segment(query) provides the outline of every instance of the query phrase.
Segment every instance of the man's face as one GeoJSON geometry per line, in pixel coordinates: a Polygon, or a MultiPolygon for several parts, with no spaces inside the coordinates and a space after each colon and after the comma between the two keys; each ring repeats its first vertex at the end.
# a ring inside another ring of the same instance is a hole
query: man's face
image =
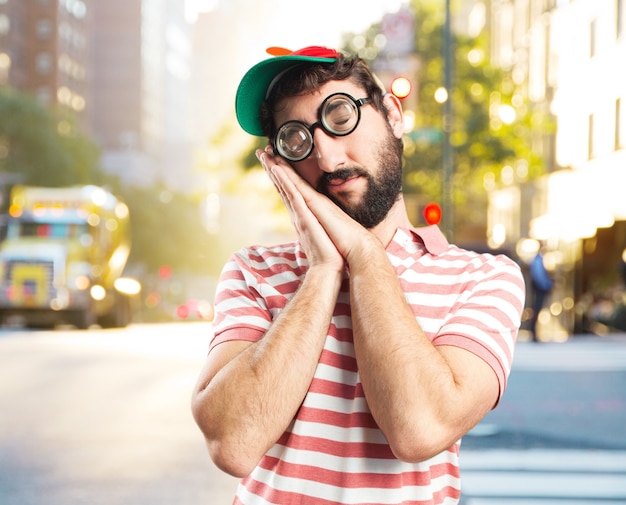
{"type": "MultiPolygon", "coordinates": [[[[398,199],[401,189],[402,148],[398,135],[394,133],[383,113],[377,110],[370,104],[361,105],[361,119],[355,130],[347,136],[337,137],[328,134],[321,128],[315,128],[313,135],[315,146],[309,157],[302,161],[291,163],[301,176],[321,193],[326,195],[355,220],[367,228],[372,228],[381,222],[398,199]]],[[[365,92],[358,86],[348,81],[330,81],[314,93],[285,99],[279,105],[276,121],[277,127],[289,120],[298,120],[311,125],[319,120],[318,113],[320,106],[326,97],[336,92],[347,93],[356,99],[365,98],[365,92]]]]}

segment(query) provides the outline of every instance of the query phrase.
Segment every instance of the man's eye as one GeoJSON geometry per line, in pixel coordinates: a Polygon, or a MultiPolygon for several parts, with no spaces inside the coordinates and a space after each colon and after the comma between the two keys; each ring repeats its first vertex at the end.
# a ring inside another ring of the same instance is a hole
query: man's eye
{"type": "Polygon", "coordinates": [[[354,108],[348,102],[341,102],[336,104],[332,104],[327,110],[326,118],[328,123],[334,127],[340,129],[346,125],[351,125],[355,116],[354,108]]]}
{"type": "Polygon", "coordinates": [[[343,125],[349,122],[350,122],[352,116],[350,112],[344,111],[340,111],[342,112],[337,112],[333,114],[331,120],[332,124],[336,125],[337,126],[343,125]]]}
{"type": "Polygon", "coordinates": [[[284,140],[284,143],[288,146],[290,150],[295,151],[301,149],[307,142],[307,138],[306,134],[302,131],[291,131],[284,140]]]}

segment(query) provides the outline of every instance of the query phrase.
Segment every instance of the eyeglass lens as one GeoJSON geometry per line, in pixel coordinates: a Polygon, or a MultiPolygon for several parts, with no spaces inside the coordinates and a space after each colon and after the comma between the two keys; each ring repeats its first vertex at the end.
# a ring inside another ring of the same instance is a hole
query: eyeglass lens
{"type": "Polygon", "coordinates": [[[291,161],[300,161],[309,156],[313,149],[313,133],[315,128],[319,126],[327,133],[334,136],[344,136],[353,132],[360,120],[360,106],[368,102],[368,99],[356,100],[349,95],[342,93],[336,93],[326,98],[322,104],[320,111],[320,121],[310,126],[300,121],[293,120],[285,123],[280,127],[276,136],[275,145],[280,155],[291,161]]]}

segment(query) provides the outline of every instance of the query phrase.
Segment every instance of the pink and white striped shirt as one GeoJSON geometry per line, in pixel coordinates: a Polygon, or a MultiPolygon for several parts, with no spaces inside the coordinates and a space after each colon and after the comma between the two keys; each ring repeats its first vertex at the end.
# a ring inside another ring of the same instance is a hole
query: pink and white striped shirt
{"type": "MultiPolygon", "coordinates": [[[[353,346],[349,299],[349,283],[347,277],[340,291],[322,354],[309,390],[300,409],[285,433],[265,455],[252,473],[240,482],[234,505],[391,505],[426,505],[458,503],[460,492],[458,457],[460,441],[431,459],[420,463],[406,463],[395,458],[369,410],[362,388],[353,346]]],[[[524,282],[518,266],[507,257],[471,252],[449,244],[436,226],[398,230],[386,250],[417,321],[434,345],[451,345],[464,348],[482,358],[492,367],[499,381],[501,394],[505,391],[524,302],[524,282]]],[[[274,319],[296,291],[307,269],[307,259],[297,242],[268,248],[252,247],[235,253],[224,267],[216,295],[213,347],[227,341],[238,340],[256,341],[262,338],[274,319]]]]}

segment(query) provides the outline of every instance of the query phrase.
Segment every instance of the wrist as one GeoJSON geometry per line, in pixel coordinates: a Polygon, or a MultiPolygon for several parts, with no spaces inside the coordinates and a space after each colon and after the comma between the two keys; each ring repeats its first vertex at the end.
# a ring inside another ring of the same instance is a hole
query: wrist
{"type": "Polygon", "coordinates": [[[356,245],[350,248],[346,256],[346,261],[350,266],[351,271],[360,268],[361,266],[366,267],[376,264],[383,260],[387,260],[386,252],[382,244],[375,235],[369,233],[356,245]]]}
{"type": "Polygon", "coordinates": [[[345,268],[343,264],[339,268],[337,265],[329,263],[317,263],[317,264],[310,266],[307,271],[305,279],[316,284],[325,285],[323,284],[334,285],[340,285],[344,274],[345,268]]]}

